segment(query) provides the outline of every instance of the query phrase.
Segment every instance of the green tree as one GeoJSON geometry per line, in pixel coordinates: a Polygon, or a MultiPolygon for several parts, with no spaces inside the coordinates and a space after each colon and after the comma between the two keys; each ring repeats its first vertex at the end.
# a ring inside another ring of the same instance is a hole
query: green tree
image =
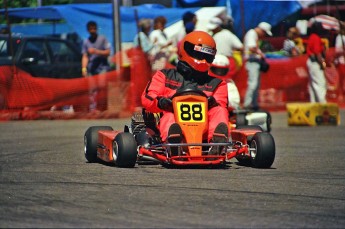
{"type": "MultiPolygon", "coordinates": [[[[8,9],[13,8],[33,7],[38,7],[38,0],[21,0],[17,1],[11,0],[0,0],[0,9],[5,9],[5,3],[7,3],[7,5],[8,9]]],[[[69,4],[73,2],[73,0],[41,0],[41,2],[42,6],[57,5],[69,4]]],[[[11,17],[10,19],[11,23],[19,23],[32,22],[36,20],[28,19],[24,19],[11,17]]],[[[6,24],[6,20],[5,15],[1,13],[0,22],[0,24],[6,24]]]]}

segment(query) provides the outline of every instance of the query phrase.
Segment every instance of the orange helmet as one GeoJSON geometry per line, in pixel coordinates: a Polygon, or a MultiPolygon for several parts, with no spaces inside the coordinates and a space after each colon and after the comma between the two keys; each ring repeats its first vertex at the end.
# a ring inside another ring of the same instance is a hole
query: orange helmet
{"type": "Polygon", "coordinates": [[[216,44],[212,36],[205,32],[201,31],[193,31],[185,36],[184,38],[180,43],[178,54],[179,60],[185,62],[196,71],[204,72],[208,71],[209,68],[215,57],[216,51],[216,44]]]}

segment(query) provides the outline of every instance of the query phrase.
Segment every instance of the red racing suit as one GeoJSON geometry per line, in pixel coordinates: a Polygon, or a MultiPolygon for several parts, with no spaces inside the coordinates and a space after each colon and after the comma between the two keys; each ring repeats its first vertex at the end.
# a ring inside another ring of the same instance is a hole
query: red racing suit
{"type": "Polygon", "coordinates": [[[169,127],[176,122],[173,113],[161,110],[158,106],[158,102],[157,97],[163,97],[170,98],[175,94],[177,89],[188,87],[196,88],[204,92],[208,96],[213,96],[219,105],[211,108],[208,112],[209,127],[207,137],[209,141],[212,137],[215,129],[219,123],[223,122],[228,125],[228,109],[227,111],[228,96],[227,85],[225,81],[207,75],[207,73],[200,73],[192,77],[184,77],[175,69],[164,69],[156,72],[153,76],[151,80],[148,84],[141,97],[142,105],[147,111],[155,113],[163,112],[163,115],[160,120],[159,127],[162,139],[164,142],[167,138],[169,127]]]}

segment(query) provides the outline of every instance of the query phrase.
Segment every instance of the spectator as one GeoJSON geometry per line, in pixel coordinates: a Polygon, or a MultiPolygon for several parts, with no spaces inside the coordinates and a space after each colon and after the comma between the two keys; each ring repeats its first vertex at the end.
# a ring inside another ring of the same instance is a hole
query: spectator
{"type": "Polygon", "coordinates": [[[324,58],[325,54],[324,51],[324,47],[320,36],[319,35],[323,30],[321,22],[314,22],[311,26],[310,33],[307,44],[307,54],[309,58],[306,63],[309,75],[309,80],[308,89],[310,97],[310,102],[319,102],[323,103],[326,102],[326,97],[327,87],[325,75],[324,71],[326,64],[324,58]]]}
{"type": "Polygon", "coordinates": [[[211,31],[213,35],[213,37],[217,45],[218,54],[226,55],[229,59],[230,65],[230,70],[228,73],[228,77],[231,77],[235,75],[237,70],[236,66],[236,62],[233,56],[233,51],[243,51],[243,45],[239,38],[227,29],[223,29],[222,26],[223,22],[220,18],[216,17],[210,19],[209,23],[206,25],[207,29],[211,31]]]}
{"type": "Polygon", "coordinates": [[[167,63],[175,63],[176,57],[176,47],[174,47],[173,42],[172,40],[168,38],[168,37],[164,31],[167,20],[164,16],[159,16],[154,19],[154,30],[150,33],[150,37],[149,35],[151,41],[154,45],[153,53],[154,57],[153,64],[153,70],[157,70],[161,69],[165,67],[167,63]]]}
{"type": "Polygon", "coordinates": [[[258,44],[260,40],[266,36],[272,36],[271,27],[270,23],[264,22],[260,22],[256,28],[250,30],[245,34],[244,41],[244,49],[245,57],[246,61],[245,66],[248,75],[247,88],[244,100],[244,108],[252,110],[259,110],[258,100],[260,81],[261,72],[260,71],[260,65],[261,59],[265,57],[264,53],[260,49],[258,44]]]}
{"type": "Polygon", "coordinates": [[[85,39],[82,46],[82,70],[83,76],[92,75],[103,73],[110,70],[110,66],[108,61],[108,57],[110,54],[111,45],[108,41],[104,36],[97,33],[97,24],[93,21],[89,21],[87,24],[87,29],[90,35],[89,38],[85,39]]]}
{"type": "Polygon", "coordinates": [[[133,42],[136,47],[140,46],[144,52],[150,55],[152,50],[154,46],[149,37],[152,27],[152,23],[151,19],[141,19],[138,24],[140,31],[135,37],[133,42]]]}
{"type": "MultiPolygon", "coordinates": [[[[211,77],[208,73],[209,68],[214,59],[216,52],[216,44],[213,39],[208,33],[201,31],[193,31],[185,36],[180,45],[179,52],[179,61],[176,68],[172,69],[164,69],[156,72],[149,83],[142,95],[142,103],[146,110],[150,112],[163,112],[163,116],[161,117],[159,127],[162,140],[172,143],[178,143],[183,141],[182,131],[180,126],[175,121],[175,117],[172,111],[172,102],[170,98],[175,94],[178,89],[186,87],[201,90],[208,96],[209,106],[208,111],[209,129],[205,136],[209,141],[216,142],[225,142],[228,137],[228,122],[227,99],[227,87],[225,81],[211,77]]],[[[209,154],[215,154],[219,153],[219,149],[213,148],[209,154]]]]}
{"type": "MultiPolygon", "coordinates": [[[[97,23],[93,21],[89,21],[87,24],[87,29],[90,35],[89,37],[83,41],[82,50],[82,73],[84,77],[103,73],[110,70],[110,66],[108,60],[110,53],[111,45],[108,41],[105,36],[97,34],[97,23]]],[[[91,89],[89,93],[90,104],[89,109],[91,111],[95,111],[97,108],[97,104],[96,100],[97,94],[97,90],[91,89]]]]}
{"type": "Polygon", "coordinates": [[[302,52],[296,44],[296,40],[299,36],[299,30],[295,27],[290,27],[287,33],[287,37],[284,41],[283,46],[283,50],[287,56],[297,56],[301,54],[302,54],[302,52]]]}
{"type": "Polygon", "coordinates": [[[179,32],[177,36],[177,43],[178,43],[183,39],[185,35],[193,31],[194,31],[197,21],[197,15],[190,11],[188,11],[184,13],[182,17],[184,29],[179,32]]]}
{"type": "Polygon", "coordinates": [[[231,16],[226,14],[224,14],[220,15],[220,17],[223,22],[224,23],[220,26],[224,29],[226,29],[232,32],[233,33],[235,33],[234,28],[234,20],[231,16]]]}
{"type": "Polygon", "coordinates": [[[345,92],[345,24],[343,21],[340,25],[340,28],[339,33],[336,37],[335,46],[335,64],[337,68],[339,75],[339,90],[340,94],[339,96],[341,101],[343,101],[345,92]]]}

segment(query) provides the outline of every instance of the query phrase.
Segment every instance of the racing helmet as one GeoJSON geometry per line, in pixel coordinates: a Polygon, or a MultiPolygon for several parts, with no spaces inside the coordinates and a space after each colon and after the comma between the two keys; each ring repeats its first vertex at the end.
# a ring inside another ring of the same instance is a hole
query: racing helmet
{"type": "Polygon", "coordinates": [[[228,74],[230,65],[229,58],[224,55],[220,54],[216,54],[215,57],[214,61],[212,63],[208,74],[213,77],[219,78],[223,78],[228,74]]]}
{"type": "Polygon", "coordinates": [[[214,40],[211,35],[206,32],[202,31],[193,31],[185,36],[180,43],[178,51],[179,60],[184,62],[188,64],[192,68],[197,71],[201,72],[205,72],[209,70],[210,65],[213,61],[216,53],[216,44],[214,40]]]}

